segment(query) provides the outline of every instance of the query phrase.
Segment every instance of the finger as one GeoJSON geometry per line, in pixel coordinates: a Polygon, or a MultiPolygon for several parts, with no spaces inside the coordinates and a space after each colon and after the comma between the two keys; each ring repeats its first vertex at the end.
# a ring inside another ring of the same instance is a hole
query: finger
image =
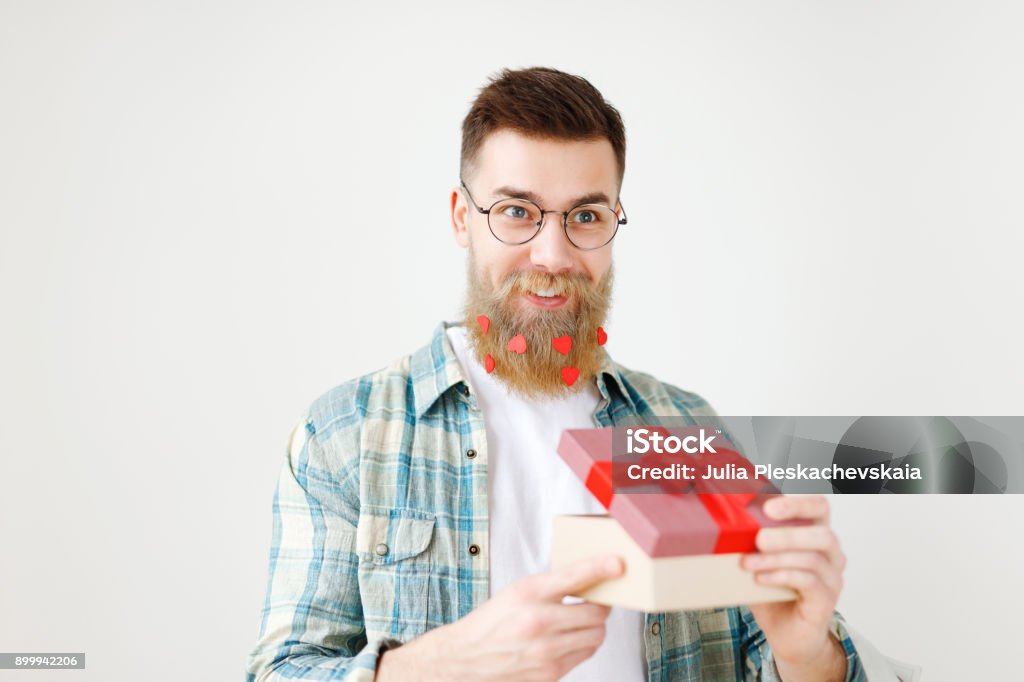
{"type": "Polygon", "coordinates": [[[780,495],[772,498],[765,502],[763,509],[768,517],[776,520],[799,519],[805,519],[827,523],[830,515],[828,500],[822,495],[792,495],[784,496],[780,495]]]}
{"type": "Polygon", "coordinates": [[[745,555],[741,561],[742,567],[749,571],[759,572],[790,568],[810,571],[816,574],[830,590],[837,592],[841,589],[841,571],[829,560],[828,556],[820,552],[781,552],[775,553],[745,555]]]}
{"type": "Polygon", "coordinates": [[[584,603],[575,605],[547,604],[542,604],[532,608],[526,618],[527,628],[535,635],[596,627],[602,626],[609,616],[611,607],[595,604],[584,603]]]}
{"type": "Polygon", "coordinates": [[[809,551],[819,551],[825,553],[833,563],[838,563],[841,552],[837,538],[830,527],[825,525],[761,528],[756,537],[756,545],[758,550],[762,552],[809,551]]]}
{"type": "Polygon", "coordinates": [[[833,607],[836,600],[814,572],[797,569],[789,568],[755,573],[755,580],[759,583],[765,585],[789,587],[798,593],[798,599],[803,600],[808,609],[826,619],[831,616],[833,607]]]}
{"type": "Polygon", "coordinates": [[[619,576],[624,570],[623,560],[615,555],[603,555],[580,560],[561,568],[538,576],[538,595],[543,600],[558,600],[567,595],[576,594],[607,579],[619,576]]]}

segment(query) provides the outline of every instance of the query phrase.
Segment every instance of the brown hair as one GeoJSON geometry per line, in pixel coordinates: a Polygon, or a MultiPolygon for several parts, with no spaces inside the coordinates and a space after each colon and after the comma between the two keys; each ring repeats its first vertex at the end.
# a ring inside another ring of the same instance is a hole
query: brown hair
{"type": "Polygon", "coordinates": [[[621,185],[625,167],[625,130],[620,114],[591,83],[584,78],[546,67],[533,67],[519,70],[504,69],[481,90],[462,124],[462,143],[460,169],[462,177],[471,169],[481,146],[489,134],[500,129],[510,129],[529,136],[567,140],[585,140],[605,138],[610,142],[616,157],[621,185]]]}

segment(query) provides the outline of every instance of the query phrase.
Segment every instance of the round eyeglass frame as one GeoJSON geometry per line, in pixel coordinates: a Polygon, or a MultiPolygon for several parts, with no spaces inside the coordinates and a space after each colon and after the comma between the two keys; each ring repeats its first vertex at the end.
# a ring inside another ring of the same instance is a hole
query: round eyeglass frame
{"type": "Polygon", "coordinates": [[[464,181],[460,177],[460,185],[465,191],[473,207],[480,213],[486,215],[489,231],[499,242],[509,245],[519,245],[526,244],[537,236],[543,228],[546,214],[551,213],[562,214],[563,231],[567,239],[575,248],[585,251],[595,250],[608,245],[616,236],[620,226],[626,225],[628,221],[624,206],[620,199],[617,203],[622,210],[622,218],[618,217],[618,213],[610,207],[604,206],[617,216],[615,229],[607,241],[600,245],[591,247],[581,247],[573,241],[568,232],[568,216],[581,206],[592,205],[584,203],[574,207],[567,211],[545,210],[531,200],[519,197],[512,197],[496,200],[489,208],[484,209],[476,203],[464,181]],[[528,239],[518,242],[511,242],[501,239],[495,232],[491,224],[490,215],[493,208],[497,205],[510,199],[529,203],[536,207],[540,213],[540,218],[535,231],[528,239]]]}

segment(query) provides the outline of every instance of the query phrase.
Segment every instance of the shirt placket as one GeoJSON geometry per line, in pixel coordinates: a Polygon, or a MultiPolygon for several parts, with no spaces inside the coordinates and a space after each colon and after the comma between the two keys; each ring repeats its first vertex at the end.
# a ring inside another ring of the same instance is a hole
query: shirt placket
{"type": "Polygon", "coordinates": [[[489,530],[488,447],[483,416],[475,397],[463,381],[457,390],[460,418],[461,463],[457,496],[459,527],[457,531],[459,578],[459,618],[463,617],[489,597],[489,569],[490,553],[489,530]]]}

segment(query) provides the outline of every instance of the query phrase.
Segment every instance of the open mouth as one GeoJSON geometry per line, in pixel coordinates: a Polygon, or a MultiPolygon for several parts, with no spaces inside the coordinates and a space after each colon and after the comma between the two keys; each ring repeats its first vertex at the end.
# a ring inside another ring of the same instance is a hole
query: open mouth
{"type": "Polygon", "coordinates": [[[560,288],[552,287],[550,288],[524,291],[522,295],[530,304],[538,307],[547,309],[560,307],[565,304],[568,299],[560,288]]]}

